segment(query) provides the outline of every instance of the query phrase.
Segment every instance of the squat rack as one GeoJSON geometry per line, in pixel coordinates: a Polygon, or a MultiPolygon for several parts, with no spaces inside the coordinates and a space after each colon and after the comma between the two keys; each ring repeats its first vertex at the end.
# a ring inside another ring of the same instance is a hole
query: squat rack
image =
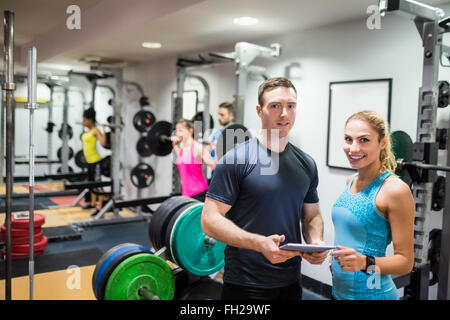
{"type": "MultiPolygon", "coordinates": [[[[438,77],[441,55],[448,56],[450,52],[449,48],[442,44],[443,33],[449,32],[449,18],[444,18],[445,13],[442,9],[433,7],[411,0],[379,0],[379,11],[382,16],[387,12],[393,12],[413,18],[418,31],[422,39],[424,49],[423,62],[422,85],[419,90],[418,113],[416,142],[414,148],[413,161],[434,165],[437,165],[438,155],[438,143],[436,139],[437,113],[439,90],[438,77]]],[[[430,265],[428,259],[428,247],[432,206],[433,184],[437,177],[436,170],[424,170],[419,182],[414,180],[411,188],[416,206],[414,230],[415,261],[410,283],[405,288],[405,292],[410,298],[423,300],[428,299],[430,265]]],[[[450,176],[447,172],[445,180],[446,191],[442,223],[442,232],[438,282],[438,299],[450,299],[450,192],[450,176]]],[[[450,153],[447,141],[447,166],[450,166],[450,153]]]]}

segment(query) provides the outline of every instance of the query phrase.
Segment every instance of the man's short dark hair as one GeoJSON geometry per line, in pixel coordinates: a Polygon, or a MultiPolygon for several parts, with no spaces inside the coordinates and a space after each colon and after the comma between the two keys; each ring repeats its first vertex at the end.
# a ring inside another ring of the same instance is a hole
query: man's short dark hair
{"type": "Polygon", "coordinates": [[[233,116],[235,115],[234,112],[234,107],[232,103],[228,102],[224,102],[219,105],[219,109],[222,108],[226,109],[229,113],[233,114],[233,116]]]}
{"type": "Polygon", "coordinates": [[[284,77],[273,77],[275,78],[270,78],[266,80],[259,86],[258,91],[258,103],[261,107],[264,104],[263,97],[264,92],[273,88],[282,87],[288,88],[292,88],[297,96],[297,91],[296,89],[290,80],[284,77]]]}

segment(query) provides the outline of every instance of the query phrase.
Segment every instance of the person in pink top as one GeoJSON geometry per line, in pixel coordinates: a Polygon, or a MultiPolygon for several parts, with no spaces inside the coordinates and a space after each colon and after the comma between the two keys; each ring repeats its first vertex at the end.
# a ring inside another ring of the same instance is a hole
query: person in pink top
{"type": "Polygon", "coordinates": [[[208,188],[208,184],[204,175],[202,167],[203,162],[213,170],[215,169],[216,163],[211,156],[211,151],[204,145],[194,140],[194,124],[191,120],[181,119],[176,124],[176,137],[173,138],[172,144],[177,155],[176,163],[179,170],[181,180],[182,194],[183,196],[190,197],[203,202],[208,188]]]}

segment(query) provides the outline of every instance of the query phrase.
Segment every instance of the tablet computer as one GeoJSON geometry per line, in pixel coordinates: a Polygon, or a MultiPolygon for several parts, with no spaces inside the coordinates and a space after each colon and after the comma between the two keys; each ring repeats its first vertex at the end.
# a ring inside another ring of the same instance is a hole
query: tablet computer
{"type": "Polygon", "coordinates": [[[292,243],[288,243],[278,247],[281,249],[287,250],[298,251],[307,253],[320,252],[336,249],[336,247],[335,246],[317,245],[308,244],[292,243]]]}

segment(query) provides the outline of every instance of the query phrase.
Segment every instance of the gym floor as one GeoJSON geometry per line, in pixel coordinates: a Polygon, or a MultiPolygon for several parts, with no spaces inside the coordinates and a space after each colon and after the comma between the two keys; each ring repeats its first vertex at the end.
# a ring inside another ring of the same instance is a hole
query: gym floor
{"type": "MultiPolygon", "coordinates": [[[[35,257],[35,295],[34,299],[88,300],[95,299],[91,284],[93,271],[96,263],[104,252],[119,244],[126,243],[136,243],[147,248],[151,247],[148,235],[148,221],[146,219],[136,222],[129,222],[89,227],[74,231],[78,237],[67,236],[66,238],[53,241],[49,240],[49,244],[45,249],[43,255],[35,257]],[[75,266],[79,268],[81,277],[80,284],[76,291],[67,284],[72,274],[69,270],[75,266]]],[[[93,210],[84,210],[80,207],[69,207],[65,208],[39,209],[35,212],[46,216],[46,222],[43,227],[45,235],[49,237],[56,231],[60,234],[62,227],[66,233],[69,223],[73,221],[80,221],[89,219],[93,210]]],[[[13,266],[12,295],[13,299],[28,299],[29,286],[28,267],[29,262],[28,258],[13,260],[13,266]]],[[[5,273],[4,261],[0,261],[0,299],[4,299],[5,273]]],[[[324,300],[327,299],[309,290],[305,289],[303,293],[303,300],[324,300]]],[[[66,197],[56,201],[61,205],[71,203],[75,197],[66,197]]],[[[131,216],[133,212],[126,209],[120,212],[120,216],[131,216]]],[[[54,199],[41,199],[41,204],[52,203],[54,199]]],[[[0,224],[4,223],[4,214],[0,214],[0,224]]],[[[47,185],[40,187],[45,189],[47,185]]]]}

